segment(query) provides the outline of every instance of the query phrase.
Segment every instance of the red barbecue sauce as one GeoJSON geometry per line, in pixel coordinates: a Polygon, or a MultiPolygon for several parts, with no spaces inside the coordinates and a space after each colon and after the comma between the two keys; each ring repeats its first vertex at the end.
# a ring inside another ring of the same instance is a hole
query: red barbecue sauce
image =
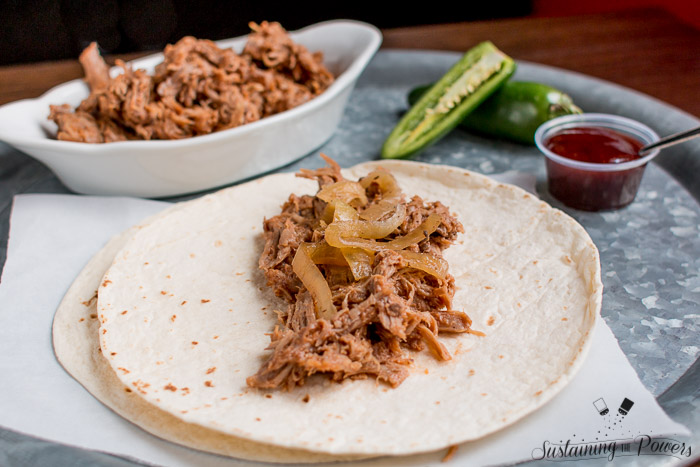
{"type": "MultiPolygon", "coordinates": [[[[554,196],[568,206],[587,211],[595,211],[621,208],[632,202],[637,192],[644,171],[645,165],[625,170],[613,171],[597,171],[568,166],[547,158],[549,190],[554,196]]],[[[608,128],[600,127],[579,127],[564,130],[547,139],[544,144],[550,151],[565,158],[583,162],[601,164],[617,164],[638,159],[638,152],[643,146],[642,142],[630,136],[608,128]]]]}

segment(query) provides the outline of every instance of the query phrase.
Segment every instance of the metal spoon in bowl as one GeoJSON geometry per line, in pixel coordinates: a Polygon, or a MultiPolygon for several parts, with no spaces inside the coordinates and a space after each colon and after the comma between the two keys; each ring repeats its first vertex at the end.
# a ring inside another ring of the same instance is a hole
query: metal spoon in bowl
{"type": "Polygon", "coordinates": [[[662,138],[656,142],[643,147],[638,151],[638,155],[642,156],[655,149],[660,149],[684,142],[694,138],[700,136],[700,127],[699,127],[681,132],[662,138]]]}

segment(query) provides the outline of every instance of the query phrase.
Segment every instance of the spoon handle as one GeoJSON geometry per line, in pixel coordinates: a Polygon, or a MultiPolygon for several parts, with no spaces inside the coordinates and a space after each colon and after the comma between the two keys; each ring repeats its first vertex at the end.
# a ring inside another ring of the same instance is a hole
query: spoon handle
{"type": "Polygon", "coordinates": [[[700,127],[699,127],[681,132],[665,137],[654,143],[644,146],[639,150],[638,154],[642,155],[650,151],[658,148],[659,149],[674,145],[691,139],[700,136],[700,127]]]}

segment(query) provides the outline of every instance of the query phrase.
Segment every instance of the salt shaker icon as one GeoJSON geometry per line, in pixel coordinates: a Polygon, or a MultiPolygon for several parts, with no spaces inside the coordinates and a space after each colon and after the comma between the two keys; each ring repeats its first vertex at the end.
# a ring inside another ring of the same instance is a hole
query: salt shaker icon
{"type": "Polygon", "coordinates": [[[594,406],[599,413],[601,415],[605,415],[610,412],[603,398],[600,398],[593,402],[594,406]]]}
{"type": "Polygon", "coordinates": [[[622,416],[627,415],[631,408],[634,404],[635,403],[627,398],[625,398],[621,404],[621,405],[618,410],[619,414],[624,415],[622,416]]]}

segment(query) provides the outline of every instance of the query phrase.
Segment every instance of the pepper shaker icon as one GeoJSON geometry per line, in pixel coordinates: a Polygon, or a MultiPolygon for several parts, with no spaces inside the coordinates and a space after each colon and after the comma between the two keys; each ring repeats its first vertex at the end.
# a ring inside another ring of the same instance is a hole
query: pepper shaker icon
{"type": "Polygon", "coordinates": [[[603,398],[600,398],[593,402],[594,406],[599,413],[599,414],[603,416],[610,412],[603,398]]]}
{"type": "Polygon", "coordinates": [[[622,416],[627,415],[631,408],[634,404],[635,403],[627,398],[625,398],[621,404],[621,405],[618,410],[619,414],[624,415],[622,416]]]}

